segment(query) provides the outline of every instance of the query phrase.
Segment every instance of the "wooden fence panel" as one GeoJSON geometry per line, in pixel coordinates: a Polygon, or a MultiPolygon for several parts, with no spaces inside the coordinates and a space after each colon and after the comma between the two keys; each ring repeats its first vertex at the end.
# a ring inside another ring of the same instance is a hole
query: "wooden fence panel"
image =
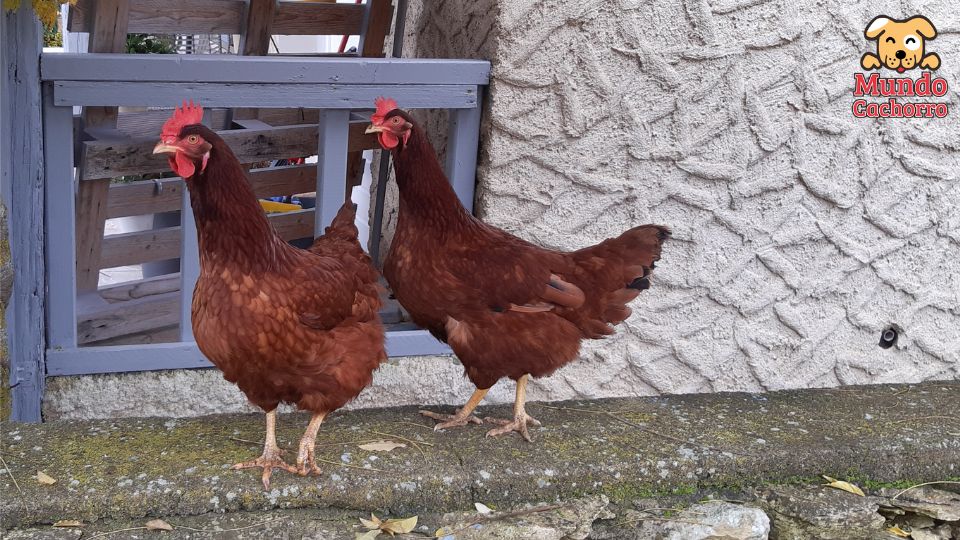
{"type": "MultiPolygon", "coordinates": [[[[82,171],[81,180],[88,180],[169,171],[168,161],[151,153],[159,137],[139,139],[127,139],[120,141],[88,141],[83,143],[86,157],[86,168],[82,171]]],[[[218,133],[243,163],[254,163],[278,159],[308,156],[316,154],[317,125],[299,125],[257,130],[233,130],[218,133]]],[[[350,126],[348,148],[359,150],[378,147],[376,136],[364,134],[366,124],[357,123],[350,126]]]]}
{"type": "MultiPolygon", "coordinates": [[[[128,32],[133,33],[176,34],[240,34],[247,3],[241,0],[129,0],[129,19],[128,32]]],[[[356,35],[360,32],[363,5],[285,1],[279,3],[273,24],[272,33],[284,35],[356,35]]],[[[70,32],[89,32],[91,27],[86,17],[97,0],[80,0],[71,7],[67,27],[70,32]]]]}

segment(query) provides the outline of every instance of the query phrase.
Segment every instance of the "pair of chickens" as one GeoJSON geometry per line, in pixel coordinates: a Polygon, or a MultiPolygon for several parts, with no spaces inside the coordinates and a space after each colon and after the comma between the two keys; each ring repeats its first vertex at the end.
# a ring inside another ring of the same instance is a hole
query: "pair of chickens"
{"type": "MultiPolygon", "coordinates": [[[[171,170],[186,180],[197,225],[201,267],[192,302],[192,329],[201,352],[267,414],[263,455],[233,468],[260,468],[265,489],[275,468],[303,475],[319,473],[314,457],[315,440],[323,418],[358,395],[372,380],[372,373],[386,358],[379,308],[378,274],[358,243],[352,206],[346,203],[328,228],[307,251],[286,244],[270,226],[234,153],[216,133],[201,124],[203,110],[192,103],[179,107],[165,124],[153,154],[167,154],[171,170]],[[284,462],[275,437],[276,408],[283,401],[313,414],[299,445],[295,467],[284,462]]],[[[669,229],[646,224],[590,247],[568,253],[541,248],[477,220],[462,207],[443,172],[424,131],[392,100],[379,98],[367,132],[377,134],[381,146],[392,153],[400,197],[398,225],[383,271],[396,297],[416,323],[450,345],[478,390],[454,416],[422,411],[439,422],[437,430],[482,422],[471,414],[497,380],[508,377],[516,381],[515,416],[487,434],[493,436],[516,431],[529,441],[528,424],[540,425],[524,409],[527,378],[547,376],[576,357],[582,339],[605,337],[632,312],[626,304],[650,285],[650,275],[669,229]]]]}

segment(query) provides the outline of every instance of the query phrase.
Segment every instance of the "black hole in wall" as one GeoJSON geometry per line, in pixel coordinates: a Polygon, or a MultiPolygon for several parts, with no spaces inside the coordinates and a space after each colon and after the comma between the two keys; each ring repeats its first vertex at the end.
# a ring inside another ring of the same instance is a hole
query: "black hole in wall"
{"type": "Polygon", "coordinates": [[[892,327],[888,327],[882,331],[879,342],[879,346],[884,349],[888,349],[892,347],[896,342],[898,337],[898,333],[896,329],[892,327]]]}

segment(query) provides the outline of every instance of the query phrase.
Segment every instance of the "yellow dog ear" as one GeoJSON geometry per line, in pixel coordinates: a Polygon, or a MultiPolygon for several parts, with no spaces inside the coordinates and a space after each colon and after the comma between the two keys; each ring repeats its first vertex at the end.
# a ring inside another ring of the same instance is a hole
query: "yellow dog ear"
{"type": "Polygon", "coordinates": [[[926,39],[933,39],[937,36],[937,31],[930,20],[923,16],[915,16],[906,21],[909,24],[915,29],[915,31],[926,39]]]}
{"type": "Polygon", "coordinates": [[[885,30],[888,24],[893,23],[892,19],[883,15],[881,15],[874,18],[867,26],[863,32],[867,40],[876,40],[885,30]]]}

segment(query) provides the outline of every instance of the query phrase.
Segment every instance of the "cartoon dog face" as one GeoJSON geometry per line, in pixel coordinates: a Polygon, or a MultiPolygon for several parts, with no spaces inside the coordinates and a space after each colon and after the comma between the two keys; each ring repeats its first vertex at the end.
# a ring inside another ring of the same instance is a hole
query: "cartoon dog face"
{"type": "Polygon", "coordinates": [[[867,70],[878,69],[882,66],[902,73],[906,70],[918,67],[935,70],[940,66],[940,57],[935,53],[924,54],[926,40],[933,40],[938,34],[932,23],[925,17],[919,15],[903,20],[898,20],[882,15],[875,18],[869,23],[864,32],[866,39],[877,41],[877,54],[867,53],[861,59],[861,66],[867,70]]]}

